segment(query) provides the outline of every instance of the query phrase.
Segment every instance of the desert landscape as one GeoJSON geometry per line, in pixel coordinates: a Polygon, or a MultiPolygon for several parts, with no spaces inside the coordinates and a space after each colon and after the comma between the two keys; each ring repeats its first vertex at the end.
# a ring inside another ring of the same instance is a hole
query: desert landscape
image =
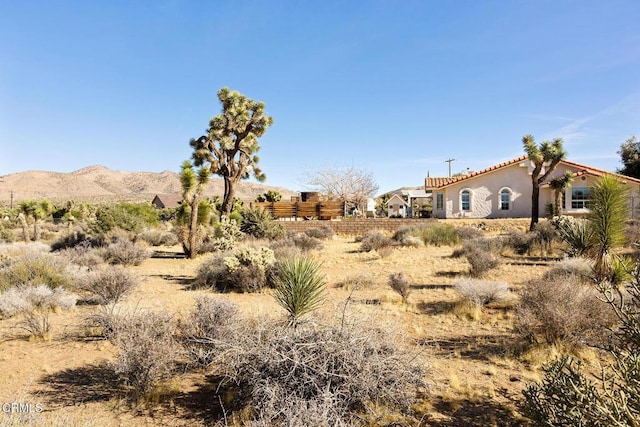
{"type": "MultiPolygon", "coordinates": [[[[558,257],[505,255],[482,280],[503,283],[509,288],[504,296],[487,304],[469,305],[454,283],[469,276],[471,266],[464,257],[451,257],[461,244],[434,246],[414,242],[410,247],[393,243],[390,250],[363,248],[362,236],[339,235],[323,239],[320,248],[304,252],[304,256],[320,263],[325,284],[323,303],[304,321],[307,325],[332,323],[341,317],[358,325],[386,328],[398,334],[422,369],[424,385],[417,390],[410,412],[403,415],[382,411],[368,422],[376,425],[499,426],[528,425],[521,413],[522,393],[529,383],[542,379],[541,367],[561,350],[555,346],[527,346],[513,327],[520,292],[529,280],[539,278],[560,261],[558,257]],[[389,286],[389,275],[402,271],[410,287],[406,300],[389,286]]],[[[91,301],[86,290],[76,284],[69,289],[78,295],[78,303],[70,309],[55,309],[47,315],[48,332],[39,338],[25,324],[25,313],[0,320],[1,364],[4,377],[0,392],[0,402],[28,403],[39,409],[30,413],[3,413],[2,425],[21,425],[25,423],[40,425],[241,425],[246,414],[221,411],[221,390],[216,390],[215,365],[208,368],[176,368],[153,396],[134,401],[112,367],[119,348],[86,320],[104,311],[104,306],[91,301]]],[[[186,320],[199,297],[208,296],[237,304],[242,315],[254,322],[285,322],[287,317],[268,288],[252,293],[218,292],[210,287],[193,288],[201,266],[212,260],[208,254],[194,259],[184,259],[180,246],[146,246],[149,256],[138,265],[125,267],[141,280],[113,309],[119,313],[165,313],[178,323],[186,320]]],[[[474,235],[473,240],[494,238],[526,230],[526,220],[488,221],[461,221],[447,223],[474,235]]],[[[51,246],[41,243],[22,244],[4,243],[0,249],[3,259],[16,259],[31,253],[48,253],[51,246]]],[[[48,244],[54,243],[68,232],[51,224],[48,244]]],[[[273,245],[269,241],[249,239],[238,242],[238,246],[259,247],[273,245]]],[[[311,221],[308,227],[315,229],[328,222],[311,221]]],[[[416,224],[428,224],[434,221],[416,220],[416,224]]],[[[91,269],[106,268],[101,264],[91,269]]]]}

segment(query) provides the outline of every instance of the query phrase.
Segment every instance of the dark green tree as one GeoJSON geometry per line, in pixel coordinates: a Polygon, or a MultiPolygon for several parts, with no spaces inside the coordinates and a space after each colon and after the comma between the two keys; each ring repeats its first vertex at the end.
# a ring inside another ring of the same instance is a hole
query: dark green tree
{"type": "Polygon", "coordinates": [[[182,168],[180,176],[182,188],[182,193],[184,204],[188,205],[190,209],[189,221],[188,242],[183,242],[183,248],[186,256],[193,259],[197,256],[197,248],[198,216],[200,200],[203,193],[209,180],[210,174],[210,170],[205,167],[201,167],[196,174],[190,161],[186,161],[182,164],[182,168]]]}
{"type": "Polygon", "coordinates": [[[268,191],[261,195],[257,196],[256,201],[259,202],[278,202],[281,200],[282,196],[278,191],[274,190],[268,190],[268,191]]]}
{"type": "Polygon", "coordinates": [[[539,206],[540,186],[549,176],[555,169],[558,163],[565,158],[567,154],[563,147],[563,142],[561,138],[555,138],[552,142],[548,141],[544,141],[538,147],[532,135],[525,135],[522,140],[525,151],[534,166],[531,176],[532,182],[532,197],[531,216],[530,231],[533,231],[539,221],[539,206]]]}
{"type": "Polygon", "coordinates": [[[618,153],[621,157],[621,160],[624,166],[618,170],[618,173],[631,177],[640,178],[640,141],[634,136],[631,137],[622,144],[618,153]]]}
{"type": "Polygon", "coordinates": [[[549,184],[550,188],[554,190],[554,206],[553,215],[561,216],[562,208],[562,195],[565,191],[569,184],[571,184],[573,180],[573,173],[570,171],[566,171],[563,175],[556,177],[551,180],[549,184]]]}
{"type": "Polygon", "coordinates": [[[258,166],[259,159],[256,154],[260,148],[258,140],[273,123],[273,119],[264,113],[264,103],[252,100],[236,91],[231,91],[225,87],[218,92],[218,97],[222,105],[222,113],[212,118],[206,135],[191,140],[190,144],[194,149],[193,159],[196,166],[207,165],[211,173],[221,176],[224,180],[225,187],[221,210],[221,215],[229,216],[232,209],[235,190],[240,180],[249,178],[252,174],[258,181],[263,181],[267,178],[258,166]]]}

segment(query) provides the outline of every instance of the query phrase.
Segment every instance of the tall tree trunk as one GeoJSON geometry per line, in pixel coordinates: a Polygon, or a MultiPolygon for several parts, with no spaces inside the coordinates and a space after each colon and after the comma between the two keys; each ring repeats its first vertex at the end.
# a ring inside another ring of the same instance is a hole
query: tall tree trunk
{"type": "Polygon", "coordinates": [[[195,259],[197,255],[197,248],[198,214],[199,200],[195,195],[190,205],[191,209],[188,241],[188,246],[186,255],[191,259],[195,259]]]}
{"type": "Polygon", "coordinates": [[[23,238],[26,244],[30,241],[29,235],[28,226],[28,225],[26,217],[23,213],[18,214],[18,218],[20,221],[22,228],[23,238]]]}
{"type": "Polygon", "coordinates": [[[533,181],[532,194],[532,200],[531,221],[529,231],[533,231],[539,221],[539,204],[540,186],[537,181],[533,181]]]}
{"type": "Polygon", "coordinates": [[[34,241],[39,241],[40,237],[40,233],[39,220],[36,216],[36,218],[34,218],[34,241]]]}
{"type": "Polygon", "coordinates": [[[561,209],[561,201],[562,199],[561,194],[562,194],[560,190],[556,190],[554,194],[555,196],[555,210],[554,214],[557,216],[560,216],[562,212],[561,209]]]}
{"type": "Polygon", "coordinates": [[[224,177],[225,191],[223,201],[221,207],[221,216],[223,215],[229,217],[233,207],[233,201],[237,182],[229,177],[224,177]]]}

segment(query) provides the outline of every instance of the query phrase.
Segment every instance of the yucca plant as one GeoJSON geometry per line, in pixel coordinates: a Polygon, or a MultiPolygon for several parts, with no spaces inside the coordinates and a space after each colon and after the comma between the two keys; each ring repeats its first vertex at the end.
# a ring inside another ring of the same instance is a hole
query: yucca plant
{"type": "Polygon", "coordinates": [[[320,272],[321,264],[309,258],[301,257],[300,258],[282,259],[278,265],[278,271],[274,296],[278,304],[286,310],[289,316],[289,325],[296,326],[302,316],[316,309],[322,304],[325,282],[324,277],[320,272]]]}
{"type": "Polygon", "coordinates": [[[625,224],[628,214],[628,207],[627,188],[619,179],[613,176],[608,175],[599,178],[590,189],[590,212],[588,216],[592,233],[590,255],[594,261],[594,270],[597,278],[602,281],[612,275],[612,250],[623,245],[625,241],[625,224]]]}

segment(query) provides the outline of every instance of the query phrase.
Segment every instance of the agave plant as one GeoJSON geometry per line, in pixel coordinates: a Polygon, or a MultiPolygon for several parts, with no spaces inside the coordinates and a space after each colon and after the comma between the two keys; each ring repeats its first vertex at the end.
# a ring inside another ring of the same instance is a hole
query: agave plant
{"type": "Polygon", "coordinates": [[[323,295],[325,283],[324,277],[320,272],[321,264],[309,258],[301,257],[299,258],[284,259],[279,262],[274,297],[279,305],[287,311],[289,318],[289,324],[295,327],[298,323],[300,318],[306,314],[316,309],[322,304],[324,297],[323,295]]]}

